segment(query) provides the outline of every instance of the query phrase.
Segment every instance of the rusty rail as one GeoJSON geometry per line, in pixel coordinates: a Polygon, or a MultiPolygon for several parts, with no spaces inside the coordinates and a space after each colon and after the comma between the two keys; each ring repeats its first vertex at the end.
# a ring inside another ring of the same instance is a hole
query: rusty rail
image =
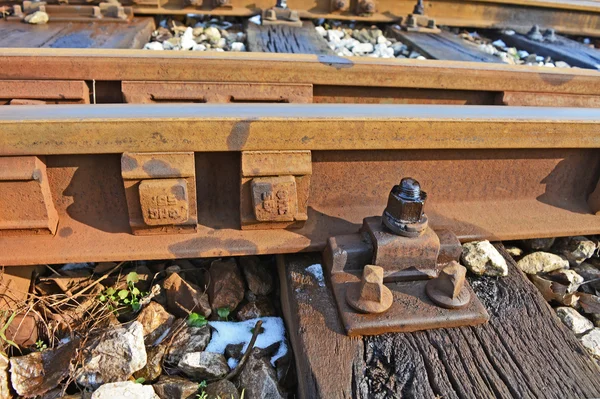
{"type": "Polygon", "coordinates": [[[48,184],[49,196],[40,199],[54,206],[59,220],[56,234],[36,234],[0,237],[0,264],[6,265],[135,259],[155,259],[242,254],[284,253],[322,249],[327,237],[355,232],[363,217],[381,214],[389,188],[403,175],[415,176],[429,191],[428,214],[432,227],[452,229],[462,241],[483,238],[506,239],[600,233],[600,224],[588,199],[600,178],[600,116],[596,110],[567,108],[364,105],[265,104],[259,105],[161,104],[121,105],[60,105],[0,107],[0,157],[37,157],[45,162],[47,178],[35,180],[36,184],[48,184]],[[182,213],[171,214],[181,204],[198,222],[192,231],[163,230],[165,234],[133,235],[134,221],[139,227],[139,206],[149,207],[153,218],[180,218],[182,213]],[[128,191],[126,179],[163,179],[148,190],[166,190],[164,197],[128,191]],[[260,194],[265,185],[287,192],[285,197],[271,197],[260,194]],[[169,197],[172,187],[187,187],[187,195],[169,197]],[[242,218],[255,217],[253,229],[242,229],[242,218]],[[301,221],[299,228],[281,228],[282,221],[301,221]],[[252,167],[255,156],[266,160],[261,168],[252,167]],[[173,162],[187,166],[191,160],[195,169],[185,172],[173,162]],[[137,151],[154,153],[146,160],[135,155],[137,151]],[[148,205],[142,198],[158,198],[159,203],[148,205]],[[261,214],[251,209],[263,200],[261,214]]]}
{"type": "MultiPolygon", "coordinates": [[[[528,29],[534,24],[553,28],[560,33],[599,36],[600,32],[600,5],[593,1],[573,0],[567,2],[554,0],[472,0],[466,1],[426,0],[424,10],[428,17],[434,18],[439,25],[484,28],[509,27],[515,29],[528,29]]],[[[416,0],[363,0],[359,1],[341,0],[288,0],[287,5],[291,10],[295,10],[301,18],[326,18],[344,20],[383,22],[398,22],[406,19],[415,7],[416,0]]],[[[276,2],[271,0],[248,1],[244,0],[204,0],[123,0],[123,5],[132,7],[134,13],[152,15],[185,14],[202,14],[250,17],[275,6],[276,2]]],[[[102,0],[69,0],[69,6],[80,5],[101,4],[102,0]]],[[[20,2],[4,0],[1,4],[16,4],[20,2]]],[[[49,0],[47,4],[63,4],[58,0],[49,0]]]]}
{"type": "Polygon", "coordinates": [[[66,91],[68,87],[88,86],[93,98],[85,102],[141,102],[174,100],[196,102],[253,97],[259,101],[333,103],[367,103],[501,105],[554,105],[584,107],[597,107],[600,102],[600,73],[592,70],[548,68],[427,60],[415,60],[327,57],[308,55],[250,53],[198,53],[48,49],[0,49],[0,102],[14,97],[16,88],[20,96],[34,100],[47,99],[48,103],[74,102],[66,91]]]}

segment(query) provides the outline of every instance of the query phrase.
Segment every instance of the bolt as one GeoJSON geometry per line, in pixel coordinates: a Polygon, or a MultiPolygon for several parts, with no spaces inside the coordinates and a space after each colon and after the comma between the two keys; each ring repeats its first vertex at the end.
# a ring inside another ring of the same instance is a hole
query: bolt
{"type": "Polygon", "coordinates": [[[471,295],[464,285],[466,272],[466,268],[455,261],[453,261],[441,271],[437,277],[429,281],[426,286],[426,291],[428,296],[433,302],[442,307],[452,309],[461,308],[467,306],[470,301],[471,295]]]}
{"type": "Polygon", "coordinates": [[[338,0],[334,1],[334,6],[335,10],[340,10],[346,7],[346,1],[344,0],[338,0]]]}
{"type": "Polygon", "coordinates": [[[375,12],[375,5],[374,1],[370,0],[361,0],[360,3],[360,8],[362,13],[366,13],[370,14],[375,12]]]}
{"type": "Polygon", "coordinates": [[[382,313],[389,309],[393,301],[393,295],[390,290],[383,283],[383,267],[372,265],[366,265],[363,269],[360,283],[350,285],[346,292],[346,299],[348,304],[357,311],[364,313],[382,313]]]}
{"type": "Polygon", "coordinates": [[[437,28],[436,26],[435,19],[429,19],[428,21],[427,28],[431,29],[435,29],[437,28]]]}
{"type": "Polygon", "coordinates": [[[543,37],[540,31],[540,29],[538,25],[533,25],[533,26],[529,32],[527,33],[527,37],[532,40],[537,41],[542,41],[543,39],[543,37]]]}
{"type": "Polygon", "coordinates": [[[420,15],[424,15],[424,7],[423,0],[418,0],[413,10],[413,14],[420,15]]]}
{"type": "Polygon", "coordinates": [[[382,217],[382,223],[395,234],[410,237],[415,237],[420,235],[427,227],[427,218],[424,213],[423,210],[427,194],[422,190],[418,181],[410,177],[403,178],[399,185],[394,186],[389,195],[387,205],[382,217]]]}
{"type": "Polygon", "coordinates": [[[415,18],[412,14],[410,14],[407,16],[406,25],[407,27],[412,28],[416,28],[417,26],[417,22],[415,18]]]}
{"type": "Polygon", "coordinates": [[[544,33],[544,41],[552,43],[557,42],[558,39],[557,38],[555,34],[555,30],[553,29],[547,29],[544,33]]]}

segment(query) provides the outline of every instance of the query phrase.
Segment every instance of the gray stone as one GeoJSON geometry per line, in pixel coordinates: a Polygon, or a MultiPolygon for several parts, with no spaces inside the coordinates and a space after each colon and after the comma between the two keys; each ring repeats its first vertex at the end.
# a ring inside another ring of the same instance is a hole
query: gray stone
{"type": "Polygon", "coordinates": [[[260,353],[254,349],[252,354],[248,357],[247,361],[237,379],[241,390],[244,390],[245,397],[250,398],[277,399],[283,399],[283,396],[279,390],[276,373],[274,369],[266,358],[262,357],[260,353]]]}
{"type": "Polygon", "coordinates": [[[572,269],[578,274],[586,281],[597,280],[597,281],[592,282],[588,285],[596,289],[600,289],[600,269],[593,264],[586,262],[582,262],[581,264],[573,267],[572,269]]]}
{"type": "Polygon", "coordinates": [[[589,351],[591,355],[600,360],[600,328],[595,328],[580,338],[581,342],[585,348],[589,351]]]}
{"type": "Polygon", "coordinates": [[[273,277],[268,267],[260,261],[260,258],[256,256],[249,256],[245,257],[241,257],[239,262],[250,291],[257,295],[268,295],[273,289],[273,277]]]}
{"type": "Polygon", "coordinates": [[[177,364],[185,353],[194,352],[200,352],[204,350],[210,341],[211,336],[210,327],[207,325],[200,327],[196,327],[186,326],[176,333],[170,344],[166,357],[166,361],[171,364],[177,364]]]}
{"type": "Polygon", "coordinates": [[[31,14],[30,14],[25,17],[25,22],[26,22],[30,24],[45,24],[49,21],[49,17],[47,13],[42,11],[37,11],[31,14]]]}
{"type": "Polygon", "coordinates": [[[147,383],[152,382],[158,379],[162,373],[162,364],[165,354],[166,349],[166,345],[160,345],[146,348],[147,357],[147,361],[145,366],[140,370],[134,373],[134,377],[137,379],[142,377],[147,383]]]}
{"type": "Polygon", "coordinates": [[[0,353],[0,399],[10,399],[12,396],[9,389],[9,377],[8,370],[9,362],[8,358],[4,353],[0,353]]]}
{"type": "Polygon", "coordinates": [[[240,344],[228,344],[225,348],[224,352],[226,359],[233,358],[237,360],[240,360],[243,354],[242,352],[244,344],[242,343],[238,343],[240,344]]]}
{"type": "Polygon", "coordinates": [[[244,298],[245,286],[243,279],[234,258],[230,258],[225,260],[216,260],[212,262],[209,270],[210,278],[210,282],[208,288],[208,292],[211,307],[214,313],[221,308],[228,308],[232,313],[244,298]]]}
{"type": "Polygon", "coordinates": [[[584,278],[572,270],[566,269],[561,269],[549,273],[545,276],[553,281],[561,283],[567,287],[567,293],[570,294],[576,292],[580,285],[584,282],[584,278]]]}
{"type": "Polygon", "coordinates": [[[530,251],[546,251],[550,249],[555,242],[555,238],[538,238],[536,239],[522,240],[522,244],[524,248],[530,251]]]}
{"type": "Polygon", "coordinates": [[[145,343],[147,345],[151,345],[158,344],[157,340],[163,336],[171,327],[175,319],[175,317],[167,312],[162,305],[156,302],[152,301],[140,311],[137,320],[142,324],[145,343]]]}
{"type": "Polygon", "coordinates": [[[43,351],[36,351],[24,356],[14,356],[10,358],[10,367],[11,383],[13,388],[20,396],[27,397],[32,397],[41,395],[53,389],[69,375],[71,362],[75,355],[80,341],[75,339],[54,349],[47,349],[43,351]]]}
{"type": "Polygon", "coordinates": [[[95,389],[103,384],[121,381],[125,381],[137,371],[141,370],[146,365],[147,359],[143,336],[143,327],[140,322],[134,321],[127,327],[114,328],[95,338],[83,351],[83,361],[80,368],[76,371],[75,376],[77,383],[85,387],[95,389]]]}
{"type": "Polygon", "coordinates": [[[163,375],[153,386],[156,393],[161,399],[195,399],[198,388],[198,383],[179,376],[169,376],[163,375]]]}
{"type": "Polygon", "coordinates": [[[493,245],[488,241],[480,241],[478,242],[471,242],[463,244],[461,259],[463,265],[465,265],[468,270],[477,275],[498,276],[506,276],[508,273],[508,268],[505,260],[493,245]]]}
{"type": "Polygon", "coordinates": [[[556,310],[557,315],[565,325],[571,329],[575,334],[581,334],[585,333],[594,328],[594,324],[588,319],[582,315],[574,309],[569,307],[557,307],[556,310]]]}
{"type": "Polygon", "coordinates": [[[530,274],[536,274],[541,272],[548,273],[557,270],[569,268],[569,262],[557,255],[546,252],[534,252],[524,257],[517,262],[517,266],[525,273],[530,274]]]}
{"type": "Polygon", "coordinates": [[[571,266],[576,266],[588,259],[592,257],[597,249],[597,246],[595,242],[582,236],[578,236],[567,239],[561,239],[556,246],[558,251],[566,257],[571,266]]]}
{"type": "Polygon", "coordinates": [[[160,399],[156,394],[152,386],[148,385],[144,385],[130,381],[107,383],[98,388],[92,395],[91,399],[115,399],[119,398],[144,399],[160,399]]]}
{"type": "Polygon", "coordinates": [[[178,364],[178,369],[191,378],[193,378],[199,381],[206,380],[223,378],[229,371],[229,367],[225,358],[222,354],[207,352],[193,352],[184,354],[178,364]]]}
{"type": "Polygon", "coordinates": [[[274,308],[270,301],[267,297],[258,297],[253,301],[248,303],[241,307],[236,314],[237,320],[242,321],[263,317],[277,316],[274,308]]]}
{"type": "MultiPolygon", "coordinates": [[[[225,379],[210,384],[206,387],[205,391],[207,395],[207,399],[215,399],[219,398],[224,399],[239,399],[239,394],[237,389],[235,385],[231,382],[225,379]]],[[[245,398],[252,398],[246,394],[245,393],[245,398]]]]}

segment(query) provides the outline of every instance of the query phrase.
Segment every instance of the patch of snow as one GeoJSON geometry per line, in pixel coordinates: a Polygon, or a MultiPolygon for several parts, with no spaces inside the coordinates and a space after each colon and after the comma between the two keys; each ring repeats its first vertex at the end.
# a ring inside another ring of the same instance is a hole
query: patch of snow
{"type": "Polygon", "coordinates": [[[321,264],[314,264],[306,268],[306,269],[310,274],[314,276],[317,281],[319,286],[324,287],[325,285],[323,272],[321,264]]]}
{"type": "Polygon", "coordinates": [[[236,368],[239,362],[238,360],[232,357],[227,360],[227,363],[230,369],[232,370],[236,368]]]}
{"type": "MultiPolygon", "coordinates": [[[[271,364],[274,365],[276,361],[287,353],[287,346],[285,338],[285,328],[283,320],[278,317],[264,317],[238,322],[212,321],[208,323],[214,330],[210,342],[204,351],[224,354],[226,346],[230,344],[243,344],[242,353],[245,352],[252,337],[253,331],[252,331],[258,320],[263,320],[262,328],[265,330],[258,335],[255,343],[255,347],[260,348],[265,348],[280,341],[278,352],[271,358],[271,364]]],[[[233,369],[232,364],[228,362],[229,366],[233,369]]]]}
{"type": "Polygon", "coordinates": [[[261,23],[261,17],[260,15],[256,15],[253,17],[249,18],[249,21],[255,24],[260,25],[261,23]]]}

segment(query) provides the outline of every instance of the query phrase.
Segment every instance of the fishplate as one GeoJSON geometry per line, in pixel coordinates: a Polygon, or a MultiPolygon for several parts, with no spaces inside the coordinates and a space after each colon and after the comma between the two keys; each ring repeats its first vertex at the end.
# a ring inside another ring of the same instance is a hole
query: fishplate
{"type": "Polygon", "coordinates": [[[478,324],[486,322],[489,316],[465,279],[466,269],[458,263],[462,248],[458,239],[451,231],[430,229],[424,210],[426,196],[415,179],[406,178],[390,192],[387,206],[382,217],[366,217],[358,234],[330,237],[324,252],[324,261],[342,321],[348,335],[368,335],[389,332],[404,332],[435,328],[478,324]]]}
{"type": "Polygon", "coordinates": [[[201,82],[161,82],[139,81],[123,81],[121,86],[124,99],[127,103],[185,102],[212,103],[257,102],[296,103],[312,103],[313,88],[311,84],[282,84],[248,83],[223,83],[201,82]]]}
{"type": "Polygon", "coordinates": [[[59,218],[53,202],[46,170],[46,165],[39,157],[31,156],[21,157],[0,157],[0,236],[22,234],[55,234],[59,218]]]}
{"type": "Polygon", "coordinates": [[[125,190],[128,208],[130,224],[133,234],[140,235],[183,233],[192,233],[196,231],[197,225],[197,211],[194,152],[185,153],[124,153],[121,158],[121,169],[125,190]]]}
{"type": "Polygon", "coordinates": [[[241,222],[241,229],[260,229],[299,228],[303,226],[308,217],[307,209],[310,184],[310,178],[312,174],[311,151],[246,151],[242,153],[241,180],[241,198],[240,202],[241,222]]]}
{"type": "Polygon", "coordinates": [[[88,87],[84,81],[71,81],[59,80],[55,81],[47,80],[0,80],[0,105],[4,104],[17,105],[52,104],[62,103],[63,104],[71,103],[76,104],[90,104],[90,95],[88,87]]]}

